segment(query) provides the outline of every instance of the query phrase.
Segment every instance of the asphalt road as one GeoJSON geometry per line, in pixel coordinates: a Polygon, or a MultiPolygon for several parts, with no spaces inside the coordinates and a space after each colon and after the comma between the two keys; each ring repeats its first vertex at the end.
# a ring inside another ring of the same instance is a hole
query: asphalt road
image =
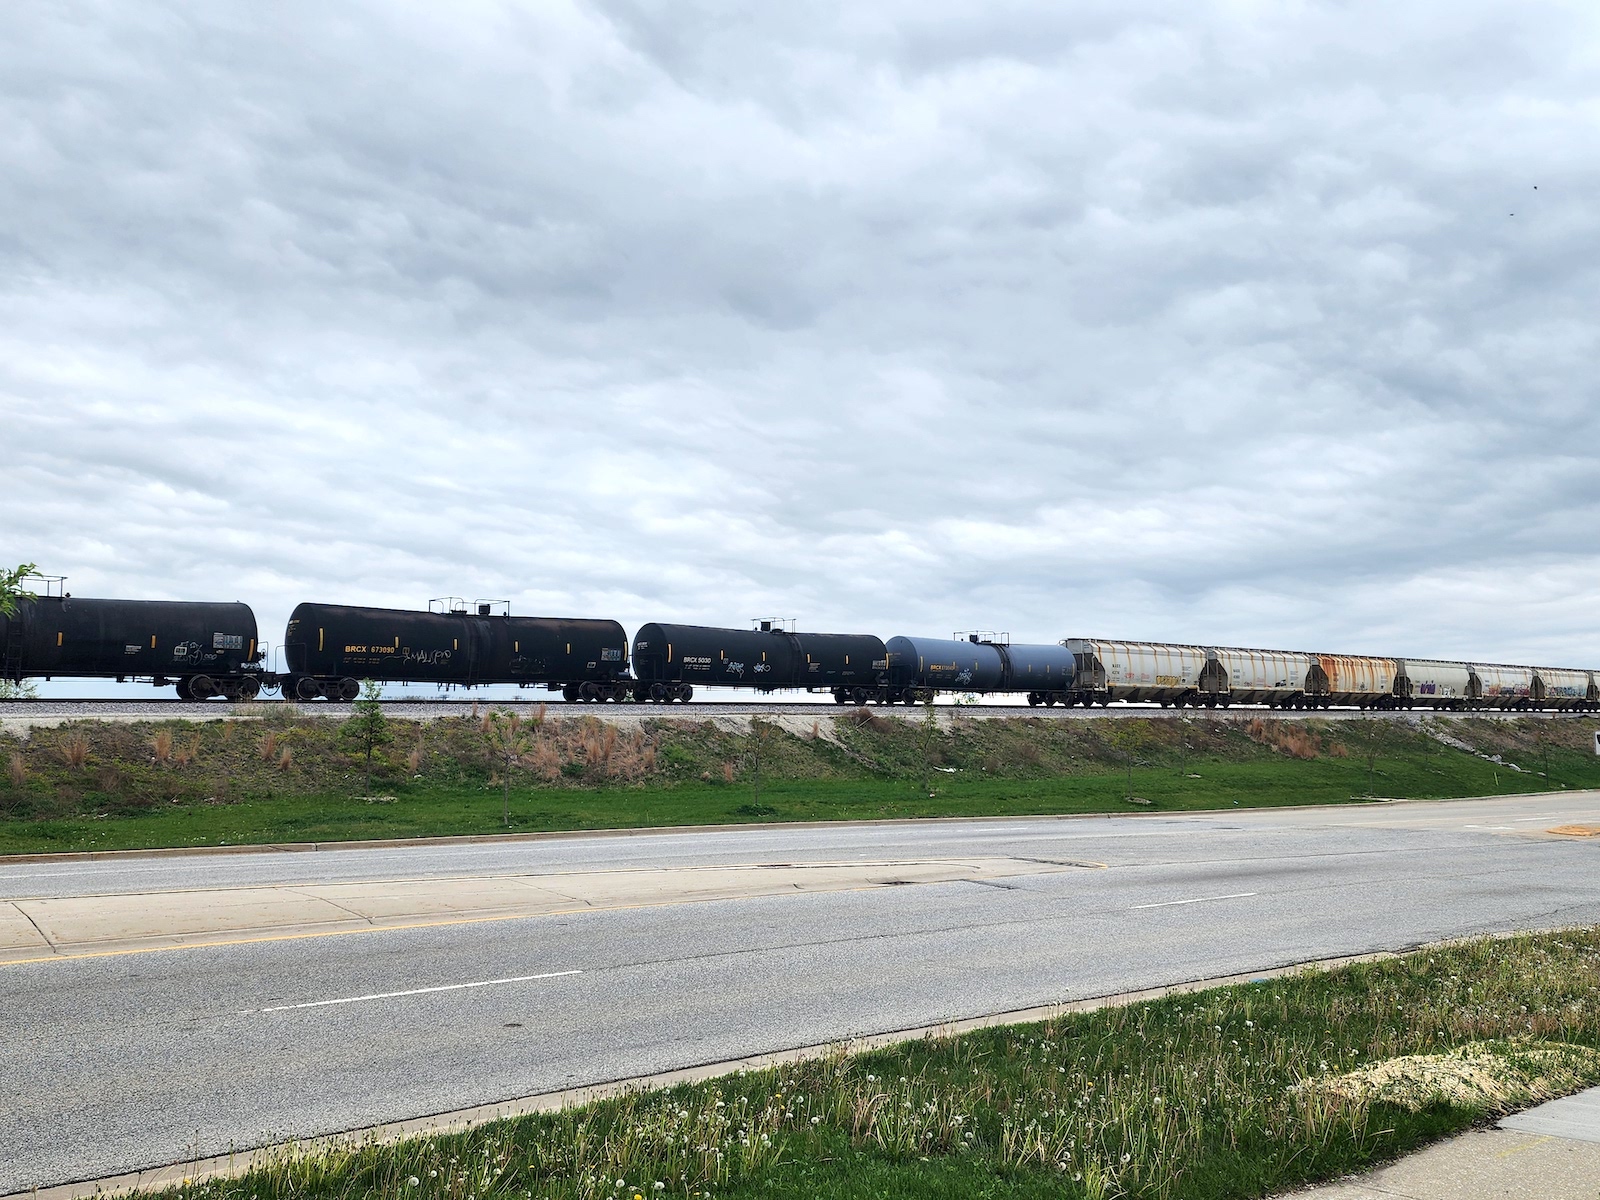
{"type": "Polygon", "coordinates": [[[727,864],[1001,856],[1089,866],[1013,878],[689,903],[0,965],[0,1193],[677,1067],[1030,1006],[1480,932],[1600,921],[1600,841],[1547,834],[1555,826],[1600,822],[1600,793],[1518,799],[1101,819],[1020,819],[646,834],[483,845],[0,865],[0,900],[226,887],[727,864]]]}

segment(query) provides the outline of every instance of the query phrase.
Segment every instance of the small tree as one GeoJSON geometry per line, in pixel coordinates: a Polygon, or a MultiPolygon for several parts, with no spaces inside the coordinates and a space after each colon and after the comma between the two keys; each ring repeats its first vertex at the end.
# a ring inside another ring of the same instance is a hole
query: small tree
{"type": "Polygon", "coordinates": [[[537,729],[540,721],[536,718],[531,724],[525,723],[520,715],[513,711],[491,710],[482,726],[491,757],[501,766],[503,801],[503,826],[509,828],[509,795],[512,772],[523,756],[532,750],[532,735],[537,729]]]}
{"type": "Polygon", "coordinates": [[[22,586],[23,580],[36,572],[36,565],[32,563],[22,563],[13,570],[0,569],[0,615],[16,616],[19,601],[36,599],[36,595],[22,586]]]}
{"type": "Polygon", "coordinates": [[[376,748],[391,741],[392,737],[380,702],[382,687],[376,680],[363,680],[361,696],[353,703],[353,714],[344,727],[345,732],[356,739],[364,748],[364,794],[370,794],[373,755],[376,748]]]}
{"type": "Polygon", "coordinates": [[[922,737],[923,761],[923,790],[930,799],[936,795],[932,779],[933,761],[939,736],[938,722],[935,707],[937,692],[934,688],[923,689],[921,698],[923,706],[922,737]]]}
{"type": "MultiPolygon", "coordinates": [[[[37,570],[34,563],[22,563],[13,570],[0,569],[0,615],[11,617],[17,614],[20,601],[36,599],[36,595],[22,586],[22,581],[37,570]]],[[[32,683],[24,680],[17,681],[0,678],[0,700],[32,699],[37,697],[37,689],[32,683]]]]}

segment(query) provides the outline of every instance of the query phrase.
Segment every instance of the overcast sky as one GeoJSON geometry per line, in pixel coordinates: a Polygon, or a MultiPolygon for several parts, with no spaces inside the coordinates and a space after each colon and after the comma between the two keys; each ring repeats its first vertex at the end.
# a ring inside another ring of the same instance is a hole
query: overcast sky
{"type": "Polygon", "coordinates": [[[0,8],[0,558],[68,575],[75,594],[248,600],[272,643],[299,599],[419,607],[438,594],[510,598],[514,612],[729,624],[780,614],[812,629],[941,635],[981,626],[1039,642],[1076,634],[1600,666],[1600,325],[1600,8],[1589,2],[1264,3],[852,0],[847,3],[178,3],[61,1],[0,8]]]}

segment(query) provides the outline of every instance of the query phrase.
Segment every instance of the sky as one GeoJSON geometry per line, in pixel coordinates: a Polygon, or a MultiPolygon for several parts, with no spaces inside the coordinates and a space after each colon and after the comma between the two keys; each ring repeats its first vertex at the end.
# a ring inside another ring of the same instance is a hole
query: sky
{"type": "Polygon", "coordinates": [[[1600,9],[1591,3],[1270,3],[881,0],[754,5],[730,0],[212,4],[63,0],[0,8],[0,561],[34,561],[78,594],[249,601],[272,644],[299,600],[421,608],[436,595],[510,599],[514,613],[745,626],[751,617],[794,617],[803,629],[927,635],[986,628],[1025,642],[1092,636],[1600,667],[1600,325],[1600,9]]]}

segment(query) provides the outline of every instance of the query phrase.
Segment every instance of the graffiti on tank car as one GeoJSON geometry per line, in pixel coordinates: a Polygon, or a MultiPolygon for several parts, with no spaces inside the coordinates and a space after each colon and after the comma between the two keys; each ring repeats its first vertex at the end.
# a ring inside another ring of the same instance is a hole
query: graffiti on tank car
{"type": "Polygon", "coordinates": [[[754,670],[756,674],[766,673],[771,671],[771,665],[767,663],[759,663],[754,665],[754,670]]]}
{"type": "Polygon", "coordinates": [[[422,665],[436,665],[448,663],[452,659],[453,652],[445,650],[413,650],[406,647],[403,652],[403,657],[405,661],[422,665]]]}
{"type": "MultiPolygon", "coordinates": [[[[1183,683],[1181,677],[1172,675],[1158,675],[1154,677],[1154,683],[1159,686],[1179,686],[1183,683]]],[[[1148,683],[1148,676],[1146,680],[1148,683]]]]}
{"type": "Polygon", "coordinates": [[[741,662],[730,660],[725,664],[725,668],[728,673],[742,678],[746,669],[746,665],[741,662]]]}

